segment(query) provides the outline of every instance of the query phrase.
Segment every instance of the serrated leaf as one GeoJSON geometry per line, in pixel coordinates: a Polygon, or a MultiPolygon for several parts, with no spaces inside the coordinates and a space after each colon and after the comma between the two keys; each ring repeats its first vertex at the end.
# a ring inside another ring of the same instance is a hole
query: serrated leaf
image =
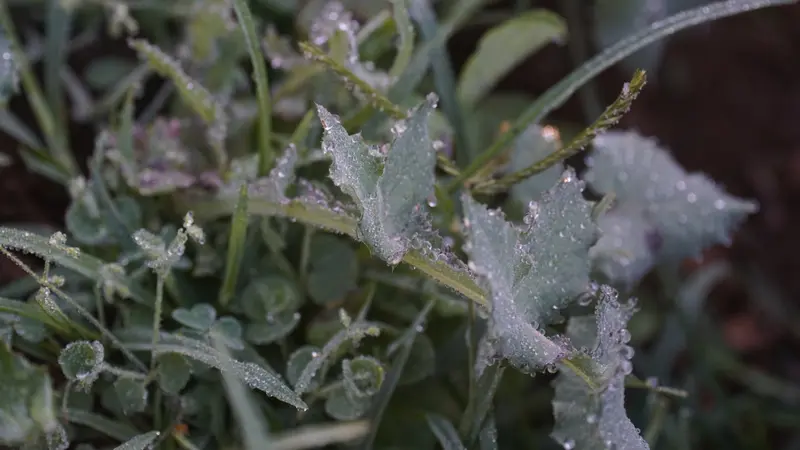
{"type": "Polygon", "coordinates": [[[595,139],[593,152],[587,163],[589,169],[585,175],[586,182],[596,191],[602,194],[612,193],[616,195],[618,208],[624,208],[626,212],[637,211],[646,219],[657,234],[654,238],[661,241],[660,249],[655,252],[658,262],[676,262],[684,258],[698,255],[706,247],[721,243],[729,243],[732,230],[758,208],[755,203],[728,195],[705,175],[696,173],[687,174],[655,140],[643,137],[633,132],[608,132],[595,139]]]}
{"type": "Polygon", "coordinates": [[[60,353],[58,361],[65,376],[68,380],[77,382],[84,388],[91,386],[101,371],[104,361],[104,346],[98,341],[75,341],[67,345],[60,353]]]}
{"type": "Polygon", "coordinates": [[[157,364],[159,387],[167,393],[177,395],[187,384],[191,376],[191,367],[183,355],[172,353],[168,353],[157,356],[157,364]]]}
{"type": "Polygon", "coordinates": [[[567,32],[565,21],[552,11],[536,9],[518,15],[494,27],[483,35],[476,50],[467,61],[461,73],[458,85],[458,96],[464,107],[471,108],[482,98],[509,72],[535,52],[551,42],[563,40],[567,32]]]}
{"type": "Polygon", "coordinates": [[[0,445],[17,446],[38,435],[51,432],[60,426],[56,419],[51,379],[44,368],[33,367],[24,357],[14,354],[6,344],[0,342],[0,445]]]}
{"type": "Polygon", "coordinates": [[[590,286],[588,252],[596,237],[596,228],[591,218],[591,205],[582,197],[583,185],[571,169],[565,172],[557,185],[543,195],[540,201],[531,203],[525,221],[528,229],[520,230],[504,220],[501,212],[488,210],[468,196],[464,196],[465,224],[468,241],[466,248],[475,271],[487,280],[492,301],[489,335],[489,342],[494,353],[509,360],[517,368],[529,372],[555,362],[566,355],[566,348],[543,335],[542,327],[561,320],[560,310],[580,294],[586,292],[590,286]]]}
{"type": "Polygon", "coordinates": [[[193,306],[189,309],[183,308],[178,308],[172,312],[172,318],[183,325],[199,331],[205,331],[211,328],[215,321],[216,317],[216,311],[213,306],[205,303],[201,303],[193,306]]]}
{"type": "Polygon", "coordinates": [[[435,154],[428,131],[428,118],[436,105],[437,98],[432,93],[424,104],[416,109],[408,120],[400,123],[395,127],[398,133],[384,158],[377,147],[367,145],[359,134],[350,136],[337,118],[318,104],[318,113],[324,129],[323,150],[333,158],[330,175],[335,184],[355,201],[361,212],[358,229],[360,238],[380,257],[393,265],[399,262],[408,249],[410,241],[419,226],[425,203],[433,193],[435,154]]]}
{"type": "Polygon", "coordinates": [[[581,316],[571,318],[567,330],[567,335],[576,346],[590,348],[591,369],[596,375],[596,379],[604,381],[595,389],[591,389],[580,377],[569,371],[561,371],[554,381],[555,393],[553,404],[555,423],[552,437],[566,448],[594,450],[648,450],[649,446],[628,418],[624,404],[625,377],[631,372],[631,358],[634,352],[627,344],[630,336],[625,327],[635,310],[632,304],[622,305],[618,302],[616,291],[607,287],[601,287],[595,316],[581,316]]]}
{"type": "Polygon", "coordinates": [[[310,254],[310,267],[308,277],[308,293],[314,303],[322,305],[342,300],[346,294],[355,288],[358,276],[358,264],[357,255],[351,245],[339,238],[326,234],[317,234],[312,242],[310,254]]]}
{"type": "Polygon", "coordinates": [[[146,386],[142,381],[129,378],[120,377],[113,383],[113,388],[122,409],[126,415],[143,411],[147,407],[148,393],[146,386]]]}
{"type": "MultiPolygon", "coordinates": [[[[557,151],[560,146],[560,142],[554,129],[550,127],[542,127],[538,125],[532,125],[523,132],[515,141],[511,151],[510,165],[509,170],[515,172],[522,170],[543,159],[549,155],[557,151]]],[[[564,164],[557,163],[548,169],[513,185],[511,189],[511,195],[524,206],[531,201],[537,200],[542,194],[553,186],[564,171],[564,164]]]]}
{"type": "Polygon", "coordinates": [[[150,446],[160,434],[158,431],[150,431],[150,432],[138,435],[132,438],[126,442],[114,448],[114,450],[146,450],[152,447],[150,446]]]}

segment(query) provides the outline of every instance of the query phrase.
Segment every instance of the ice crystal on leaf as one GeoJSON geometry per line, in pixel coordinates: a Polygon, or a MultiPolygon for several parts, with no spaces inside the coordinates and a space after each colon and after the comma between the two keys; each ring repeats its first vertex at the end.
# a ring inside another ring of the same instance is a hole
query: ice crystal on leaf
{"type": "Polygon", "coordinates": [[[434,181],[435,154],[428,130],[428,119],[437,102],[437,96],[430,94],[425,103],[418,107],[399,129],[385,157],[377,148],[366,143],[359,134],[349,135],[337,118],[322,106],[318,106],[318,113],[324,129],[323,150],[332,157],[330,176],[334,183],[353,199],[361,212],[358,227],[359,237],[379,256],[391,264],[398,264],[409,247],[410,242],[418,229],[424,206],[433,193],[434,181]]]}
{"type": "Polygon", "coordinates": [[[594,389],[572,371],[561,371],[554,381],[555,393],[553,402],[555,425],[552,437],[566,448],[593,450],[648,450],[649,446],[627,416],[624,404],[625,377],[632,371],[630,361],[633,351],[627,344],[630,335],[626,329],[627,323],[635,311],[633,304],[619,304],[616,291],[604,285],[598,292],[599,298],[594,316],[577,316],[570,319],[567,329],[567,336],[575,346],[590,348],[588,364],[591,372],[598,385],[594,389]]]}
{"type": "Polygon", "coordinates": [[[583,183],[576,178],[572,170],[566,170],[556,185],[542,196],[540,201],[531,203],[525,221],[527,228],[522,230],[505,221],[500,212],[489,210],[466,195],[463,200],[468,243],[466,247],[472,267],[486,280],[491,296],[492,309],[488,339],[489,353],[508,359],[517,368],[528,372],[553,363],[566,355],[567,349],[545,336],[541,327],[561,320],[560,310],[578,296],[588,290],[590,284],[588,252],[595,240],[596,230],[591,218],[591,205],[582,197],[583,183]]]}

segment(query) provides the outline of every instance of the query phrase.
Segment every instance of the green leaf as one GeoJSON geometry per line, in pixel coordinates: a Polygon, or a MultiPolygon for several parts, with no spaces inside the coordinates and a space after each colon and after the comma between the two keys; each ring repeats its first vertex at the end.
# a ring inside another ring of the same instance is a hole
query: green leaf
{"type": "Polygon", "coordinates": [[[342,361],[342,370],[345,392],[353,401],[368,399],[375,395],[381,387],[384,377],[384,370],[382,365],[377,359],[367,356],[359,356],[352,359],[346,359],[342,361]]]}
{"type": "Polygon", "coordinates": [[[301,314],[297,312],[288,312],[272,316],[272,321],[268,318],[266,323],[248,323],[245,330],[245,339],[249,342],[258,345],[266,345],[277,341],[287,336],[296,328],[299,323],[301,318],[301,314]]]}
{"type": "Polygon", "coordinates": [[[475,51],[467,61],[460,75],[458,85],[458,96],[465,108],[472,108],[509,72],[531,55],[549,43],[563,41],[567,33],[566,25],[563,19],[551,11],[536,9],[518,15],[492,28],[482,36],[475,51]]]}
{"type": "Polygon", "coordinates": [[[359,135],[349,135],[337,118],[318,104],[318,113],[324,129],[323,150],[333,157],[330,176],[338,186],[356,202],[362,214],[359,223],[359,236],[380,257],[393,265],[399,263],[409,246],[410,241],[417,231],[425,202],[433,195],[435,154],[428,131],[427,121],[436,104],[436,97],[432,93],[424,104],[418,107],[407,121],[399,122],[395,128],[398,133],[384,159],[378,148],[366,144],[359,135]]]}
{"type": "Polygon", "coordinates": [[[303,410],[307,408],[306,404],[283,382],[278,375],[252,362],[241,362],[237,360],[230,360],[225,356],[212,347],[200,341],[178,335],[161,332],[158,342],[155,346],[150,342],[150,337],[148,333],[135,333],[129,337],[133,341],[124,345],[131,350],[140,350],[153,351],[156,356],[169,353],[175,353],[183,355],[220,370],[229,370],[246,384],[252,388],[260,390],[270,396],[303,410]]]}
{"type": "Polygon", "coordinates": [[[634,286],[640,280],[656,265],[656,254],[660,245],[658,233],[642,212],[636,208],[619,207],[615,212],[603,214],[597,221],[601,235],[597,242],[590,251],[593,269],[604,276],[606,280],[626,291],[634,286]]]}
{"type": "Polygon", "coordinates": [[[542,327],[562,320],[559,311],[580,294],[586,292],[590,286],[588,252],[596,237],[596,228],[591,219],[591,204],[582,197],[583,185],[571,169],[565,171],[558,184],[545,194],[540,201],[531,203],[525,221],[527,228],[521,231],[503,219],[502,212],[489,210],[468,196],[464,196],[465,224],[468,241],[466,248],[475,271],[486,279],[491,293],[492,307],[488,340],[494,353],[509,360],[512,364],[523,371],[530,372],[553,363],[567,355],[567,350],[564,346],[547,338],[542,327]]]}
{"type": "Polygon", "coordinates": [[[191,309],[179,308],[172,312],[172,318],[178,322],[186,326],[199,331],[205,331],[210,329],[216,320],[216,311],[214,307],[205,303],[193,305],[191,309]]]}
{"type": "Polygon", "coordinates": [[[98,341],[76,341],[68,344],[60,353],[58,361],[66,378],[71,381],[78,382],[82,387],[87,388],[93,383],[101,371],[104,363],[104,346],[98,341]]]}
{"type": "Polygon", "coordinates": [[[299,309],[302,303],[302,297],[293,283],[285,278],[275,275],[253,280],[245,289],[238,301],[245,315],[252,320],[260,323],[267,322],[279,315],[287,313],[293,313],[299,309]]]}
{"type": "MultiPolygon", "coordinates": [[[[594,41],[599,49],[607,48],[624,38],[656,21],[665,19],[670,12],[669,4],[674,1],[661,0],[645,2],[638,0],[600,0],[595,3],[592,9],[594,26],[592,27],[594,41]]],[[[641,69],[654,74],[658,69],[667,39],[663,39],[655,42],[648,46],[630,55],[621,62],[626,71],[641,69]]]]}
{"type": "Polygon", "coordinates": [[[555,393],[553,404],[555,423],[552,437],[564,447],[572,449],[603,450],[610,448],[629,450],[648,450],[648,445],[628,418],[624,404],[625,377],[631,373],[633,349],[627,345],[631,334],[625,329],[628,321],[635,311],[633,303],[624,306],[618,302],[616,291],[605,286],[600,288],[596,316],[580,316],[571,318],[567,328],[567,335],[575,346],[588,348],[591,359],[589,363],[596,380],[603,380],[596,389],[589,388],[584,381],[570,371],[561,371],[554,381],[555,393]]]}
{"type": "Polygon", "coordinates": [[[146,450],[151,448],[151,445],[160,434],[158,431],[150,431],[150,432],[138,435],[132,438],[126,442],[114,448],[114,450],[146,450]]]}
{"type": "Polygon", "coordinates": [[[17,93],[19,89],[19,78],[17,62],[11,50],[11,43],[6,36],[4,31],[0,35],[0,52],[2,55],[2,60],[0,63],[0,106],[6,105],[10,97],[17,93]]]}
{"type": "Polygon", "coordinates": [[[247,211],[248,199],[248,188],[244,183],[240,188],[239,195],[234,214],[231,220],[230,232],[228,236],[228,244],[224,278],[222,286],[220,290],[219,299],[220,305],[227,305],[231,298],[234,296],[238,281],[241,262],[244,255],[247,236],[247,230],[249,223],[247,211]]]}
{"type": "Polygon", "coordinates": [[[421,381],[430,376],[435,372],[436,358],[435,350],[432,341],[424,334],[421,333],[416,336],[411,345],[410,352],[401,376],[398,381],[399,384],[412,384],[421,381]]]}
{"type": "Polygon", "coordinates": [[[191,376],[191,367],[183,355],[172,353],[167,353],[157,356],[157,368],[159,387],[167,393],[177,395],[187,384],[191,376]]]}
{"type": "Polygon", "coordinates": [[[644,219],[649,227],[643,234],[653,234],[656,241],[660,241],[653,250],[658,262],[673,263],[685,258],[698,255],[703,249],[712,245],[730,243],[732,231],[750,214],[758,210],[755,203],[728,195],[703,173],[686,173],[655,140],[643,137],[633,132],[608,132],[595,139],[593,152],[587,162],[589,168],[584,177],[592,189],[601,194],[613,193],[616,197],[617,208],[610,211],[609,215],[624,214],[634,220],[644,219]]]}
{"type": "Polygon", "coordinates": [[[183,70],[177,62],[157,47],[142,39],[129,39],[127,44],[138,53],[140,59],[144,60],[157,73],[171,80],[175,85],[184,101],[204,120],[206,124],[212,125],[224,118],[224,112],[221,106],[214,99],[211,93],[198,82],[190,78],[183,70]]]}
{"type": "Polygon", "coordinates": [[[352,246],[343,240],[328,234],[316,234],[312,242],[310,252],[310,268],[308,276],[308,293],[314,303],[322,305],[342,300],[346,294],[357,287],[358,269],[358,262],[356,253],[352,246]]]}
{"type": "MultiPolygon", "coordinates": [[[[299,348],[291,354],[287,363],[286,374],[287,381],[293,386],[297,385],[304,370],[311,362],[321,354],[321,349],[315,346],[306,345],[299,348]]],[[[312,390],[317,388],[320,383],[320,378],[317,373],[308,384],[308,389],[312,390]]]]}
{"type": "Polygon", "coordinates": [[[142,381],[129,378],[121,377],[114,382],[113,387],[120,405],[125,415],[129,414],[141,412],[147,407],[148,393],[146,386],[142,381]]]}
{"type": "Polygon", "coordinates": [[[60,426],[55,416],[51,379],[47,373],[46,369],[33,366],[22,356],[14,354],[6,344],[0,342],[0,445],[17,446],[38,435],[55,431],[60,426]]]}
{"type": "Polygon", "coordinates": [[[232,316],[226,316],[217,320],[214,324],[212,330],[219,340],[225,344],[228,348],[236,350],[241,350],[245,347],[242,341],[242,327],[240,322],[232,316]]]}
{"type": "Polygon", "coordinates": [[[102,57],[91,60],[84,70],[83,74],[87,84],[94,89],[101,90],[106,90],[111,88],[120,80],[133,71],[138,65],[129,59],[113,56],[102,57]]]}
{"type": "Polygon", "coordinates": [[[325,403],[325,411],[328,415],[337,420],[344,421],[354,420],[363,416],[370,407],[370,399],[354,398],[348,395],[346,389],[340,386],[333,390],[328,396],[325,403]]]}
{"type": "Polygon", "coordinates": [[[466,446],[462,443],[457,431],[450,421],[443,417],[437,414],[426,414],[426,420],[431,430],[444,450],[466,450],[466,446]]]}

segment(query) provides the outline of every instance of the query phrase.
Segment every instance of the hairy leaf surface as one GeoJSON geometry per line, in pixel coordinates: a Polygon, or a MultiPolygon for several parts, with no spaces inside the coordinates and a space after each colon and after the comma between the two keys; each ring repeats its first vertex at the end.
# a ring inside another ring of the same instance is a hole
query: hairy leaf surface
{"type": "Polygon", "coordinates": [[[623,305],[618,302],[616,291],[605,286],[600,289],[595,316],[581,316],[571,318],[567,328],[567,335],[574,345],[588,348],[591,359],[589,363],[596,380],[605,380],[594,390],[571,371],[561,371],[554,381],[555,395],[553,402],[555,426],[551,436],[566,449],[607,450],[645,450],[650,448],[627,416],[624,403],[625,376],[631,372],[631,358],[634,351],[626,344],[630,337],[625,327],[635,310],[632,304],[623,305]]]}
{"type": "Polygon", "coordinates": [[[583,183],[576,178],[572,170],[567,170],[557,185],[543,195],[541,201],[531,203],[525,221],[528,227],[522,231],[504,220],[501,212],[489,210],[468,197],[464,198],[465,219],[468,241],[467,250],[475,270],[486,279],[492,299],[492,309],[489,336],[492,351],[522,370],[531,371],[553,362],[566,355],[566,349],[546,337],[541,327],[561,320],[559,310],[580,294],[587,290],[590,282],[588,252],[595,239],[596,230],[591,218],[591,205],[582,197],[583,183]]]}
{"type": "Polygon", "coordinates": [[[432,194],[435,180],[434,171],[436,157],[428,130],[428,119],[436,104],[436,95],[429,95],[426,101],[414,111],[409,119],[394,126],[397,134],[385,158],[378,147],[367,144],[359,134],[349,135],[337,118],[323,107],[318,105],[318,113],[324,129],[323,150],[333,157],[330,176],[336,185],[355,201],[361,213],[359,221],[359,237],[379,256],[391,264],[397,264],[406,252],[423,216],[422,206],[432,194]]]}

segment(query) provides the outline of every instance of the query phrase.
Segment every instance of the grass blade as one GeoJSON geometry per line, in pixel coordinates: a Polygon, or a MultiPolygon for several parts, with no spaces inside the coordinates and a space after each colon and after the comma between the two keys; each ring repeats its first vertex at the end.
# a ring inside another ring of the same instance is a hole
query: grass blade
{"type": "Polygon", "coordinates": [[[397,32],[399,36],[399,41],[397,53],[389,72],[390,76],[395,77],[399,76],[406,68],[414,52],[414,46],[415,32],[408,13],[407,0],[390,0],[392,7],[395,26],[397,32]]]}
{"type": "Polygon", "coordinates": [[[219,301],[222,306],[227,305],[233,296],[237,285],[238,277],[242,259],[244,254],[248,224],[248,189],[247,185],[243,185],[240,189],[239,196],[232,219],[228,244],[225,274],[223,284],[219,296],[219,301]]]}
{"type": "Polygon", "coordinates": [[[483,193],[496,193],[502,191],[515,184],[544,171],[556,164],[580,152],[593,140],[596,135],[615,125],[628,110],[646,83],[646,76],[644,71],[638,69],[634,74],[630,82],[625,84],[622,91],[615,101],[607,107],[597,120],[571,140],[570,143],[531,165],[517,172],[511,174],[497,181],[487,183],[483,186],[476,186],[475,191],[483,193]]]}
{"type": "Polygon", "coordinates": [[[537,123],[552,111],[560,106],[578,89],[606,69],[640,49],[658,40],[684,29],[721,18],[762,8],[794,3],[798,0],[728,0],[710,4],[687,10],[660,21],[652,23],[646,28],[620,41],[589,60],[543,94],[485,151],[474,160],[448,187],[449,192],[454,191],[463,181],[468,179],[498,155],[532,123],[537,123]]]}
{"type": "Polygon", "coordinates": [[[271,104],[267,70],[259,45],[259,39],[256,33],[254,21],[246,0],[234,0],[234,6],[235,12],[245,38],[253,67],[253,79],[256,85],[257,96],[259,108],[259,123],[258,127],[259,145],[259,158],[258,163],[259,175],[264,176],[269,172],[274,156],[270,142],[271,128],[271,104]]]}
{"type": "Polygon", "coordinates": [[[62,90],[61,75],[61,69],[65,65],[70,37],[72,17],[71,12],[67,10],[57,1],[49,2],[45,27],[46,31],[45,51],[43,60],[44,66],[44,86],[47,99],[54,117],[57,135],[61,141],[57,143],[64,148],[68,148],[68,140],[66,118],[66,109],[62,90]]]}

